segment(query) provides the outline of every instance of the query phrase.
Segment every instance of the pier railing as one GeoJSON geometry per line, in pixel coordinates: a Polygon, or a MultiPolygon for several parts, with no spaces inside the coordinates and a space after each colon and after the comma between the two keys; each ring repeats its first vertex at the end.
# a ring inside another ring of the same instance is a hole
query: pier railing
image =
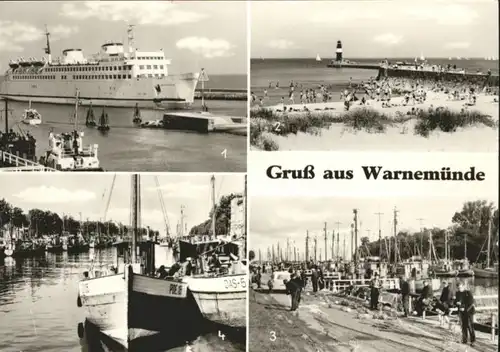
{"type": "Polygon", "coordinates": [[[4,168],[0,168],[0,171],[16,171],[21,172],[25,171],[32,172],[30,171],[45,172],[54,172],[57,170],[50,168],[46,167],[34,161],[29,160],[13,154],[5,151],[0,151],[1,158],[0,159],[2,165],[8,166],[4,168]]]}
{"type": "MultiPolygon", "coordinates": [[[[369,279],[327,279],[325,276],[325,288],[335,293],[341,292],[346,290],[353,286],[362,287],[369,287],[371,280],[369,279]]],[[[384,279],[379,279],[380,284],[383,289],[399,289],[399,279],[395,278],[386,278],[384,279]]]]}

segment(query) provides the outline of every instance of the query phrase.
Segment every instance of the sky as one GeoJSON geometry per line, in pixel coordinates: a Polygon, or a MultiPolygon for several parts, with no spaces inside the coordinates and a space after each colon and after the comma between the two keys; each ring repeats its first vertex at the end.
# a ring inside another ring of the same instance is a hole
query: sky
{"type": "Polygon", "coordinates": [[[343,42],[344,58],[371,58],[418,57],[422,54],[426,57],[473,57],[498,56],[499,47],[498,38],[498,2],[494,0],[430,0],[416,1],[412,0],[382,1],[369,0],[363,1],[298,1],[285,3],[278,1],[255,1],[251,3],[251,58],[313,58],[318,54],[323,58],[334,58],[337,39],[343,42]]]}
{"type": "Polygon", "coordinates": [[[138,2],[126,1],[104,2],[91,1],[85,2],[60,2],[50,1],[28,2],[1,2],[0,3],[0,73],[6,69],[10,59],[21,57],[42,57],[45,44],[44,30],[45,23],[52,35],[51,45],[53,56],[58,57],[65,48],[81,48],[87,56],[98,52],[102,44],[111,41],[127,42],[127,24],[134,24],[135,45],[139,50],[152,51],[163,49],[167,57],[172,59],[170,73],[198,72],[203,66],[208,74],[247,74],[246,7],[245,2],[223,2],[201,1],[178,2],[166,1],[150,2],[144,1],[138,2]]]}
{"type": "Polygon", "coordinates": [[[299,198],[289,197],[252,197],[249,203],[250,211],[250,249],[256,250],[256,254],[260,248],[264,260],[267,259],[267,248],[280,243],[280,248],[285,248],[288,237],[291,249],[294,244],[304,256],[306,231],[309,230],[311,248],[315,235],[318,239],[318,251],[324,259],[324,223],[327,222],[328,257],[331,252],[331,232],[340,230],[340,248],[343,248],[343,240],[346,236],[346,254],[350,244],[350,225],[353,221],[353,209],[358,209],[358,239],[367,236],[372,240],[378,239],[378,213],[382,213],[381,218],[381,225],[382,237],[393,235],[393,211],[396,206],[398,213],[398,230],[419,231],[420,227],[429,228],[435,227],[446,228],[452,224],[451,220],[454,214],[462,209],[463,204],[467,201],[486,200],[498,206],[496,193],[491,195],[491,199],[486,198],[470,199],[455,197],[416,198],[412,197],[386,198],[382,200],[375,198],[321,198],[303,197],[299,198]]]}
{"type": "MultiPolygon", "coordinates": [[[[52,211],[57,213],[61,216],[65,214],[70,215],[79,220],[81,211],[83,220],[87,219],[94,220],[104,219],[106,204],[108,200],[114,174],[110,173],[103,174],[53,174],[49,175],[41,174],[1,174],[0,179],[0,197],[5,199],[14,206],[20,207],[26,212],[33,208],[52,211]]],[[[211,199],[210,174],[163,174],[157,176],[162,193],[171,231],[175,233],[177,225],[180,221],[180,207],[184,206],[185,220],[188,231],[194,226],[199,224],[208,219],[212,204],[211,199]]],[[[141,178],[142,225],[149,226],[165,235],[165,227],[157,188],[154,175],[144,174],[141,178]]],[[[131,177],[126,174],[117,174],[106,219],[121,222],[126,225],[130,223],[130,199],[131,177]]],[[[244,174],[222,174],[216,175],[215,190],[217,201],[221,196],[233,193],[244,193],[244,174]]]]}

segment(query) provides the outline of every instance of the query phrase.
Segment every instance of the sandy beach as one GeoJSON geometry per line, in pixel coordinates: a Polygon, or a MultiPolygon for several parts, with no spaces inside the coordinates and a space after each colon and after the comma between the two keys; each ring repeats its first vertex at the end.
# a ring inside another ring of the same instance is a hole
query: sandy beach
{"type": "MultiPolygon", "coordinates": [[[[360,105],[358,101],[352,104],[350,111],[367,108],[375,110],[391,119],[406,120],[396,122],[387,126],[384,132],[377,133],[361,130],[354,130],[340,122],[330,124],[327,128],[316,129],[311,133],[300,132],[296,134],[280,135],[264,132],[263,137],[272,140],[279,146],[279,150],[356,150],[377,149],[381,150],[440,151],[497,152],[498,138],[499,104],[497,96],[482,94],[478,94],[475,106],[466,106],[464,100],[450,100],[446,94],[429,92],[425,101],[421,103],[410,104],[406,106],[402,105],[403,97],[396,97],[391,100],[392,107],[383,107],[381,101],[368,100],[366,105],[360,105]],[[433,107],[445,107],[453,111],[459,112],[463,109],[487,115],[496,122],[497,127],[493,128],[480,124],[463,128],[459,127],[452,134],[435,129],[426,138],[414,133],[417,120],[416,116],[406,115],[413,109],[421,109],[426,110],[433,107]]],[[[286,113],[286,118],[291,119],[304,117],[310,115],[324,118],[331,117],[340,117],[346,113],[343,102],[319,103],[286,105],[288,110],[293,109],[286,113]]],[[[265,108],[275,113],[277,117],[285,119],[283,104],[270,106],[265,108]]]]}

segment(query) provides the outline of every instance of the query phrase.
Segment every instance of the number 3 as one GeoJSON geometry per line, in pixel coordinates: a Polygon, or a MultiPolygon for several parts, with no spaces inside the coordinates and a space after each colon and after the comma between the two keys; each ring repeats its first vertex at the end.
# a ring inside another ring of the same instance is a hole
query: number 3
{"type": "Polygon", "coordinates": [[[271,335],[270,340],[272,342],[276,341],[276,333],[275,331],[271,331],[270,334],[271,335]]]}

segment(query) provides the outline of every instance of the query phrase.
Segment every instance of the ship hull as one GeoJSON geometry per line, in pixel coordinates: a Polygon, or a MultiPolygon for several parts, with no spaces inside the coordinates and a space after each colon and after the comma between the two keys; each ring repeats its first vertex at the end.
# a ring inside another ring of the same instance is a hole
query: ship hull
{"type": "Polygon", "coordinates": [[[498,271],[497,271],[494,269],[484,269],[474,268],[473,270],[475,278],[498,278],[498,271]]]}
{"type": "Polygon", "coordinates": [[[136,274],[132,274],[131,278],[128,303],[128,331],[129,341],[140,339],[146,337],[160,334],[163,332],[168,332],[170,336],[178,336],[190,330],[197,318],[201,318],[201,315],[192,297],[188,297],[187,286],[185,283],[160,279],[136,274]]]}
{"type": "Polygon", "coordinates": [[[0,96],[14,101],[59,104],[74,104],[75,91],[79,91],[81,105],[105,106],[114,107],[133,107],[137,105],[144,108],[184,109],[190,107],[194,101],[195,90],[199,77],[199,73],[190,73],[177,76],[169,76],[165,78],[109,80],[15,80],[8,77],[0,84],[0,96]]]}
{"type": "Polygon", "coordinates": [[[186,330],[193,324],[193,317],[201,316],[194,301],[187,300],[187,284],[174,281],[169,281],[136,274],[128,270],[127,275],[123,274],[112,275],[79,282],[79,294],[81,305],[86,309],[86,320],[96,327],[105,335],[128,349],[133,341],[147,337],[157,335],[162,332],[167,331],[175,336],[186,330]]]}
{"type": "Polygon", "coordinates": [[[192,292],[201,313],[205,318],[215,323],[237,328],[246,328],[246,288],[248,278],[246,274],[240,274],[214,278],[206,277],[198,277],[186,278],[190,292],[192,292]]]}

